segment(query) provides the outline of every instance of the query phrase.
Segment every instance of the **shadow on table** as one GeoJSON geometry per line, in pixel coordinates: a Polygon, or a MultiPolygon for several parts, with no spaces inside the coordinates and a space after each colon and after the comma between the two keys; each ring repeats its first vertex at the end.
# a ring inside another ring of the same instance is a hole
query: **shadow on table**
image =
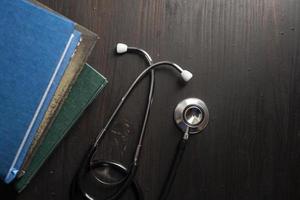
{"type": "Polygon", "coordinates": [[[17,198],[17,194],[14,189],[12,185],[8,185],[3,183],[3,182],[0,181],[0,193],[2,197],[5,197],[5,199],[10,200],[15,200],[17,198]]]}

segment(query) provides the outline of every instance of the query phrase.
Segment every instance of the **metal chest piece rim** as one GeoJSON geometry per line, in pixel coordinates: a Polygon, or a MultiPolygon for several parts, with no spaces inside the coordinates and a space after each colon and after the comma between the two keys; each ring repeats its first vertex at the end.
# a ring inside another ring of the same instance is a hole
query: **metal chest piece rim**
{"type": "Polygon", "coordinates": [[[174,114],[174,118],[175,122],[181,131],[185,132],[188,127],[189,129],[189,134],[195,134],[200,132],[205,129],[208,123],[209,119],[209,114],[208,109],[205,103],[201,100],[197,98],[187,98],[178,103],[175,109],[174,114]]]}

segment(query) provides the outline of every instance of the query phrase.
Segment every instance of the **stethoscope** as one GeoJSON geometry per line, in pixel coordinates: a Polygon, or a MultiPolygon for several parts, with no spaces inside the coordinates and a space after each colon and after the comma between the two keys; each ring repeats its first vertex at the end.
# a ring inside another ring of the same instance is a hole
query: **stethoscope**
{"type": "MultiPolygon", "coordinates": [[[[136,53],[142,55],[145,59],[147,61],[148,67],[140,73],[124,95],[117,106],[104,127],[98,134],[94,143],[90,148],[82,163],[82,166],[78,171],[72,182],[71,191],[71,199],[74,199],[75,195],[79,195],[88,200],[114,200],[119,199],[128,188],[131,188],[134,192],[136,199],[143,200],[143,193],[140,186],[134,179],[138,166],[140,154],[145,134],[145,130],[147,123],[153,98],[155,78],[154,70],[161,66],[168,66],[180,73],[182,79],[187,82],[194,76],[188,71],[183,69],[175,63],[167,61],[164,61],[153,63],[152,59],[148,53],[142,49],[134,47],[128,47],[126,44],[118,43],[116,50],[117,54],[132,53],[136,53]],[[105,160],[95,160],[94,156],[97,149],[111,123],[128,97],[137,85],[149,72],[150,74],[150,85],[148,93],[148,100],[146,108],[142,127],[132,163],[129,169],[117,162],[105,160]]],[[[174,114],[174,119],[180,129],[185,133],[178,147],[177,153],[173,162],[173,166],[169,173],[160,196],[160,200],[167,199],[169,193],[175,178],[177,169],[179,165],[185,146],[190,134],[193,134],[202,131],[206,126],[208,122],[208,110],[204,102],[195,98],[190,98],[179,103],[176,108],[174,114]]]]}

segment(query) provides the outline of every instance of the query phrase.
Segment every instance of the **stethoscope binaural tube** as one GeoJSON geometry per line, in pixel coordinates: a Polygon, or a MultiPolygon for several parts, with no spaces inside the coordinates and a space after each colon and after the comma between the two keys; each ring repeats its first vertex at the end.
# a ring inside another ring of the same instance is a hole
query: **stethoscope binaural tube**
{"type": "MultiPolygon", "coordinates": [[[[155,77],[155,73],[153,69],[152,69],[150,73],[150,84],[148,98],[147,106],[145,112],[143,123],[139,139],[139,142],[135,151],[134,157],[134,161],[128,175],[127,176],[122,185],[122,186],[118,189],[119,190],[106,200],[110,200],[117,199],[131,183],[134,176],[136,172],[138,164],[139,156],[141,149],[145,133],[145,130],[150,112],[150,108],[152,103],[154,90],[155,77]]],[[[143,55],[144,57],[147,61],[150,67],[153,63],[151,56],[144,50],[139,48],[133,47],[127,47],[127,52],[132,53],[137,53],[143,55]]],[[[124,103],[131,91],[135,88],[133,88],[130,92],[130,88],[128,91],[123,97],[117,108],[112,116],[112,118],[108,121],[106,129],[124,103]]],[[[136,183],[135,187],[137,198],[141,200],[143,199],[143,194],[141,190],[137,184],[136,183]]],[[[117,46],[117,52],[118,50],[118,46],[123,45],[125,45],[119,43],[117,46]]],[[[120,52],[123,53],[125,52],[120,52]]],[[[101,140],[101,135],[100,138],[101,140]]]]}
{"type": "MultiPolygon", "coordinates": [[[[154,70],[151,70],[150,79],[150,85],[149,89],[147,107],[145,113],[142,129],[140,135],[139,144],[136,151],[140,151],[141,145],[144,137],[145,129],[147,123],[153,96],[154,88],[155,77],[154,76],[154,70]]],[[[136,53],[142,55],[146,61],[149,66],[153,63],[151,56],[144,50],[139,48],[133,47],[127,47],[127,45],[120,43],[118,43],[116,49],[117,53],[136,53]],[[120,46],[122,52],[119,52],[120,46]],[[126,50],[124,52],[124,48],[125,46],[126,50]]],[[[84,163],[83,161],[84,166],[95,166],[94,162],[92,165],[91,161],[97,146],[98,145],[93,145],[91,149],[88,151],[88,155],[85,158],[84,163]]],[[[119,104],[115,109],[112,115],[108,121],[106,125],[106,129],[107,128],[124,103],[126,98],[123,97],[121,102],[119,104]]],[[[119,169],[125,173],[127,169],[122,166],[112,162],[110,162],[106,164],[110,164],[112,166],[118,167],[119,169]]],[[[138,185],[136,188],[135,186],[138,200],[139,199],[143,199],[143,195],[141,190],[138,185]]],[[[75,181],[72,182],[71,191],[71,197],[74,193],[75,187],[75,181]]],[[[83,196],[89,199],[93,199],[89,195],[82,191],[83,196]]],[[[77,175],[75,179],[78,179],[82,173],[82,169],[77,175]]],[[[84,167],[84,168],[84,170],[91,170],[86,167],[84,167]]],[[[116,185],[123,181],[122,179],[120,182],[116,182],[115,185],[116,185]]],[[[120,189],[118,193],[122,192],[120,191],[120,189]]],[[[102,180],[97,180],[100,181],[102,180]]]]}

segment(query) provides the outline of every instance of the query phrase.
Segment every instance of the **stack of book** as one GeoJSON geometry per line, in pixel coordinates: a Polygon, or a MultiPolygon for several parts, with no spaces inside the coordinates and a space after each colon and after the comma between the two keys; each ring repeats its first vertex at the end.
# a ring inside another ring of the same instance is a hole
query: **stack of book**
{"type": "Polygon", "coordinates": [[[0,0],[0,25],[5,28],[0,28],[0,159],[0,179],[6,183],[13,183],[17,191],[23,190],[81,114],[106,84],[107,80],[99,73],[86,63],[87,58],[91,52],[98,38],[96,34],[92,32],[35,1],[29,0],[0,0]]]}

